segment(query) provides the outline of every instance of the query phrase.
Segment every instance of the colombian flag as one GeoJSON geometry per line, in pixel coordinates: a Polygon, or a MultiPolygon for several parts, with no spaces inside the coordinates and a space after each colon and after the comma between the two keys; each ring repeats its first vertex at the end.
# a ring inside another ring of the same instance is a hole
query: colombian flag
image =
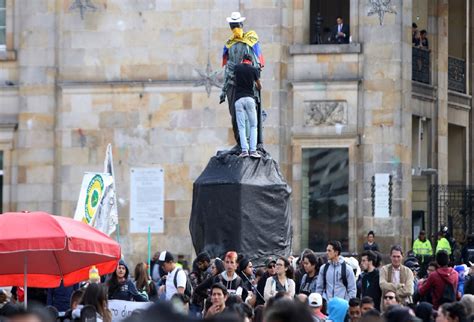
{"type": "Polygon", "coordinates": [[[246,44],[251,47],[255,55],[258,59],[262,68],[265,64],[264,59],[260,45],[258,41],[258,35],[253,31],[249,31],[244,34],[242,39],[232,37],[228,39],[223,49],[222,66],[225,66],[227,63],[229,52],[229,48],[233,45],[238,42],[242,42],[246,44]]]}

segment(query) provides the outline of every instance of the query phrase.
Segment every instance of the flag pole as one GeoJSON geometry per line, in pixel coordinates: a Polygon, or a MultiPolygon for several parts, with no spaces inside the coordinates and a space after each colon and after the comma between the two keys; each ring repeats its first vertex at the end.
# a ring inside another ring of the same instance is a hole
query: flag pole
{"type": "Polygon", "coordinates": [[[117,243],[121,244],[120,243],[120,228],[119,223],[117,223],[116,228],[116,233],[117,243]]]}
{"type": "Polygon", "coordinates": [[[149,225],[148,227],[148,258],[147,263],[148,271],[148,275],[151,276],[151,229],[149,225]]]}

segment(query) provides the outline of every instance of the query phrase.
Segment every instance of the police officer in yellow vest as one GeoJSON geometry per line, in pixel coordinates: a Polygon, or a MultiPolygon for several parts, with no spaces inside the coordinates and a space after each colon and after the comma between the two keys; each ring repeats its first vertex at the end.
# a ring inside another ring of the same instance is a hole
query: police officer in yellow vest
{"type": "Polygon", "coordinates": [[[445,237],[443,232],[441,231],[439,232],[438,233],[438,241],[436,247],[436,252],[437,254],[440,250],[444,250],[449,254],[447,255],[451,255],[451,247],[449,242],[445,237]]]}
{"type": "Polygon", "coordinates": [[[426,233],[422,230],[419,234],[418,238],[414,241],[412,250],[418,260],[420,264],[420,275],[423,276],[426,274],[426,270],[428,265],[431,260],[433,253],[431,242],[426,238],[426,233]]]}

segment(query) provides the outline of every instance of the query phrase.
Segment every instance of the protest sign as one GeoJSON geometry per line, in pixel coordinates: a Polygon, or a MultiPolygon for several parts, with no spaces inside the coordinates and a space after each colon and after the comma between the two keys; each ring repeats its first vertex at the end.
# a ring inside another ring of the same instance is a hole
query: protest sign
{"type": "Polygon", "coordinates": [[[112,314],[112,322],[116,322],[121,321],[125,319],[131,315],[135,310],[145,310],[153,303],[149,302],[135,302],[119,300],[108,300],[108,306],[112,314]]]}

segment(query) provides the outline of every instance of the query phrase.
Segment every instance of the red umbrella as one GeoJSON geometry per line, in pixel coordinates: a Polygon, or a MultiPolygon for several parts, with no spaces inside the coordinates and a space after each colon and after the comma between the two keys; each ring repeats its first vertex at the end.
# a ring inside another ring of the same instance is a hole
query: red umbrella
{"type": "Polygon", "coordinates": [[[0,215],[0,286],[26,286],[47,288],[58,287],[62,279],[65,287],[88,279],[90,266],[95,265],[101,275],[107,274],[114,271],[121,254],[120,245],[108,236],[82,222],[65,217],[51,215],[44,212],[33,212],[29,213],[7,213],[0,215]]]}

